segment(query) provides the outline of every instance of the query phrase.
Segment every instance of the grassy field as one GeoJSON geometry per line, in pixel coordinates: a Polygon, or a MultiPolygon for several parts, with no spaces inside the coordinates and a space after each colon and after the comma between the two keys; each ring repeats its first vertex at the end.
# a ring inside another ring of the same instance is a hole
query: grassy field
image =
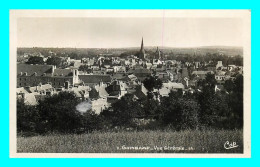
{"type": "Polygon", "coordinates": [[[17,137],[17,152],[32,153],[158,153],[162,152],[167,153],[243,153],[243,134],[242,130],[231,131],[221,130],[191,131],[185,131],[178,132],[170,131],[154,131],[132,132],[96,132],[88,134],[72,135],[71,134],[65,135],[56,135],[25,137],[17,137]],[[224,149],[224,143],[228,141],[230,142],[235,142],[238,147],[231,149],[224,149]]]}

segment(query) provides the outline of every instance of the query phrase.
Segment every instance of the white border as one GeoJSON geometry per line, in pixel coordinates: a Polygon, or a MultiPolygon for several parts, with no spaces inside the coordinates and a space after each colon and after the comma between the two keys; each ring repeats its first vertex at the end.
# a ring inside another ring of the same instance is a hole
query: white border
{"type": "Polygon", "coordinates": [[[22,158],[26,157],[37,158],[107,158],[165,158],[237,158],[251,158],[251,11],[249,10],[165,10],[164,17],[189,18],[239,18],[243,19],[243,36],[244,42],[243,46],[244,54],[243,53],[244,61],[244,139],[244,154],[203,154],[161,153],[160,154],[156,153],[17,153],[16,148],[16,91],[15,93],[16,85],[16,59],[17,37],[17,19],[24,17],[77,17],[152,17],[154,18],[163,16],[163,10],[10,10],[10,59],[9,66],[10,64],[10,72],[9,76],[10,80],[10,109],[9,113],[10,119],[10,158],[22,158]]]}

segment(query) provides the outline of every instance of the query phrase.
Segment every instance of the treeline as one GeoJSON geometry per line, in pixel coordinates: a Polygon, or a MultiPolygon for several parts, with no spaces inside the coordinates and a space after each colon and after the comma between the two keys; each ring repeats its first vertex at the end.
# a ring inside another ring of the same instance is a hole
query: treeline
{"type": "Polygon", "coordinates": [[[32,56],[27,60],[28,61],[24,63],[29,64],[34,64],[34,65],[36,64],[41,65],[45,64],[50,65],[54,65],[59,68],[65,68],[71,66],[73,66],[73,63],[69,63],[62,59],[63,58],[57,57],[48,57],[46,61],[47,62],[45,62],[43,57],[33,56],[32,56]]]}
{"type": "Polygon", "coordinates": [[[208,62],[212,61],[213,64],[211,65],[215,66],[216,65],[218,61],[222,61],[222,63],[224,66],[231,65],[243,66],[243,57],[239,55],[235,56],[230,56],[216,53],[210,54],[212,53],[208,53],[205,55],[198,55],[180,54],[173,54],[167,57],[167,59],[172,60],[174,60],[179,61],[184,63],[187,62],[191,62],[189,63],[196,62],[208,62]]]}
{"type": "Polygon", "coordinates": [[[112,104],[111,108],[104,110],[98,115],[91,111],[81,113],[75,109],[80,102],[73,93],[64,92],[48,97],[40,101],[38,105],[34,106],[25,105],[22,100],[17,100],[17,129],[18,133],[24,135],[33,134],[45,134],[50,132],[67,133],[79,133],[90,132],[94,130],[111,130],[117,128],[127,128],[140,130],[145,129],[161,129],[170,128],[174,130],[195,129],[241,129],[243,126],[243,76],[238,74],[234,81],[228,80],[224,85],[224,90],[215,92],[215,86],[216,82],[213,75],[207,74],[206,79],[199,82],[200,91],[196,91],[193,93],[184,93],[181,91],[172,91],[168,97],[160,97],[157,91],[149,91],[147,96],[137,99],[133,94],[127,94],[116,102],[112,104]]]}

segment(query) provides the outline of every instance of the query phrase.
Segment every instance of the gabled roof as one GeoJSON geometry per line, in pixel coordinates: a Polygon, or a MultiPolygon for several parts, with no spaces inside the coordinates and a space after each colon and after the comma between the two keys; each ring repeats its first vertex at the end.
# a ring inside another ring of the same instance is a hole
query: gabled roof
{"type": "Polygon", "coordinates": [[[73,76],[73,74],[72,71],[73,73],[72,69],[55,69],[53,75],[54,76],[73,76]]]}
{"type": "Polygon", "coordinates": [[[51,65],[38,65],[22,64],[17,64],[17,75],[20,76],[21,76],[21,72],[24,76],[26,72],[28,77],[29,76],[34,75],[35,72],[37,74],[37,76],[41,76],[45,73],[47,74],[51,74],[52,72],[52,70],[53,66],[51,65]]]}
{"type": "Polygon", "coordinates": [[[29,91],[31,92],[35,92],[36,90],[39,91],[44,91],[49,90],[53,88],[52,85],[48,84],[46,84],[39,86],[29,87],[29,91]]]}
{"type": "Polygon", "coordinates": [[[127,80],[127,76],[126,76],[123,74],[117,73],[113,75],[112,78],[118,80],[122,80],[126,81],[127,80]]]}
{"type": "Polygon", "coordinates": [[[109,95],[105,89],[105,88],[104,84],[103,86],[96,85],[95,88],[97,92],[98,92],[100,97],[107,97],[109,95]]]}
{"type": "Polygon", "coordinates": [[[28,105],[37,105],[38,104],[36,99],[35,95],[40,95],[37,93],[28,93],[30,94],[25,94],[24,99],[24,103],[28,105]]]}
{"type": "Polygon", "coordinates": [[[134,70],[132,69],[131,69],[127,72],[130,73],[134,73],[132,74],[140,73],[144,73],[151,74],[151,71],[145,68],[139,68],[134,70]]]}
{"type": "Polygon", "coordinates": [[[110,75],[78,75],[79,79],[83,81],[85,83],[98,83],[102,81],[102,82],[106,83],[110,83],[111,81],[112,80],[110,75]]]}

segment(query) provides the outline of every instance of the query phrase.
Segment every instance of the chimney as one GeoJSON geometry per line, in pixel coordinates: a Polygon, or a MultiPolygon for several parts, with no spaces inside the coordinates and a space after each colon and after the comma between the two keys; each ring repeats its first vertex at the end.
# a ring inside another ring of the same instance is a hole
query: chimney
{"type": "Polygon", "coordinates": [[[34,76],[37,76],[37,74],[38,73],[34,72],[34,76]]]}

